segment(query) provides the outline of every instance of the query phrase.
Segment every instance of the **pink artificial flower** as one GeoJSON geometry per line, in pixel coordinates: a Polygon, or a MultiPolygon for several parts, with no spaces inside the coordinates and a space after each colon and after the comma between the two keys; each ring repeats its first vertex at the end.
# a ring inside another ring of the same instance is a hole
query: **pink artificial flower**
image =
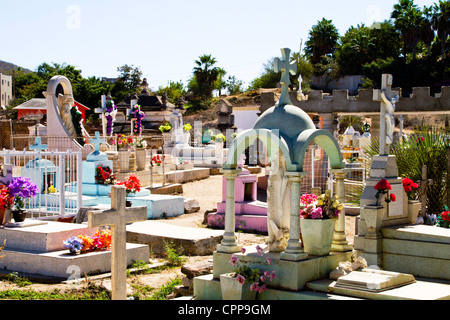
{"type": "Polygon", "coordinates": [[[270,273],[269,271],[265,271],[264,274],[265,277],[269,277],[270,273]]]}
{"type": "Polygon", "coordinates": [[[238,275],[235,280],[237,281],[242,285],[244,284],[245,280],[245,279],[242,275],[238,275]]]}
{"type": "Polygon", "coordinates": [[[321,219],[323,217],[322,212],[323,212],[321,207],[314,209],[311,210],[311,218],[314,219],[321,219]]]}
{"type": "Polygon", "coordinates": [[[272,264],[272,259],[268,257],[266,257],[266,260],[269,266],[270,265],[272,264]]]}
{"type": "Polygon", "coordinates": [[[267,279],[265,276],[260,276],[260,281],[265,282],[267,279]]]}
{"type": "Polygon", "coordinates": [[[241,253],[245,254],[246,250],[245,248],[241,248],[241,253]]]}
{"type": "Polygon", "coordinates": [[[228,261],[234,266],[235,266],[239,260],[239,258],[234,255],[236,254],[234,254],[230,257],[232,258],[228,261]]]}
{"type": "Polygon", "coordinates": [[[276,278],[275,271],[272,271],[271,275],[270,276],[270,280],[271,282],[276,278]]]}
{"type": "Polygon", "coordinates": [[[266,285],[261,285],[263,286],[259,287],[259,291],[257,292],[261,293],[263,292],[267,289],[266,285]]]}
{"type": "Polygon", "coordinates": [[[250,291],[255,291],[259,292],[259,287],[257,283],[253,283],[250,287],[250,291]]]}
{"type": "Polygon", "coordinates": [[[264,255],[263,254],[263,250],[258,244],[256,247],[257,251],[257,255],[260,256],[264,255]]]}

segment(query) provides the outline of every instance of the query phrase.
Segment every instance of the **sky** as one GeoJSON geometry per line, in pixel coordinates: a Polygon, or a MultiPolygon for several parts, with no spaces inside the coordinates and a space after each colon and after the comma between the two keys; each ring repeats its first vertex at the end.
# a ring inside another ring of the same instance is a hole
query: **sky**
{"type": "MultiPolygon", "coordinates": [[[[83,77],[118,77],[117,67],[127,64],[140,68],[152,89],[168,85],[169,81],[182,81],[186,86],[199,55],[210,54],[217,59],[217,66],[227,70],[226,77],[233,76],[244,82],[245,87],[263,72],[263,65],[273,57],[281,56],[280,48],[288,48],[298,53],[301,43],[307,42],[309,30],[322,18],[331,20],[342,36],[350,27],[363,23],[367,25],[388,19],[397,0],[307,0],[286,0],[282,1],[266,0],[166,0],[162,1],[148,0],[46,0],[42,1],[20,0],[0,0],[0,59],[34,71],[41,63],[64,63],[73,65],[82,71],[83,77]]],[[[414,0],[419,7],[432,5],[438,0],[414,0]]]]}

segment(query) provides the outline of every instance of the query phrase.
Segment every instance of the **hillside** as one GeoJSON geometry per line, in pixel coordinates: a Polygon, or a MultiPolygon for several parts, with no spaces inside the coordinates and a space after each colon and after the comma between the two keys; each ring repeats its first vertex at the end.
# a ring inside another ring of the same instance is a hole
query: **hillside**
{"type": "Polygon", "coordinates": [[[26,72],[32,72],[31,70],[24,68],[23,68],[12,63],[1,60],[0,61],[0,72],[3,73],[7,74],[11,74],[13,70],[20,68],[26,72]]]}

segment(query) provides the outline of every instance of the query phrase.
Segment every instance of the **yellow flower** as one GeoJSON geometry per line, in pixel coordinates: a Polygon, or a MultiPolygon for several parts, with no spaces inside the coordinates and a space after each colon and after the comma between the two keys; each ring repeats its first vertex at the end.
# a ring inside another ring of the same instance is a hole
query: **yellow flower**
{"type": "Polygon", "coordinates": [[[342,202],[337,208],[339,210],[343,210],[345,206],[342,202]]]}
{"type": "Polygon", "coordinates": [[[318,199],[318,205],[320,206],[324,204],[323,200],[322,199],[318,199]]]}

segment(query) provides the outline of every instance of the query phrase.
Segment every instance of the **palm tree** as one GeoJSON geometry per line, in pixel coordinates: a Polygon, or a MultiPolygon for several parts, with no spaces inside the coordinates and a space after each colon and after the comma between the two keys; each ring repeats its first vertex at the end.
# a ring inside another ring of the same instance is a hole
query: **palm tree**
{"type": "Polygon", "coordinates": [[[316,64],[321,62],[323,56],[326,55],[333,54],[338,45],[339,35],[336,27],[333,25],[332,20],[327,20],[324,18],[313,26],[309,33],[309,38],[305,44],[305,53],[310,59],[313,64],[316,64]]]}
{"type": "Polygon", "coordinates": [[[201,56],[200,55],[199,60],[195,60],[196,67],[194,67],[193,71],[198,87],[199,93],[202,98],[207,99],[211,98],[214,88],[214,84],[217,79],[219,75],[219,68],[215,67],[216,59],[210,55],[205,54],[201,56]]]}
{"type": "Polygon", "coordinates": [[[446,1],[440,0],[439,5],[435,3],[432,9],[433,13],[432,14],[431,20],[433,27],[437,32],[437,35],[441,43],[441,47],[442,59],[446,58],[445,57],[445,47],[446,41],[450,33],[450,2],[446,1]]]}
{"type": "Polygon", "coordinates": [[[391,18],[395,19],[394,25],[401,32],[403,39],[405,48],[404,53],[406,59],[406,47],[412,50],[413,56],[413,60],[416,60],[416,48],[418,43],[420,39],[420,27],[423,23],[422,11],[414,4],[414,0],[399,0],[399,3],[394,5],[394,9],[391,14],[391,18]]]}

